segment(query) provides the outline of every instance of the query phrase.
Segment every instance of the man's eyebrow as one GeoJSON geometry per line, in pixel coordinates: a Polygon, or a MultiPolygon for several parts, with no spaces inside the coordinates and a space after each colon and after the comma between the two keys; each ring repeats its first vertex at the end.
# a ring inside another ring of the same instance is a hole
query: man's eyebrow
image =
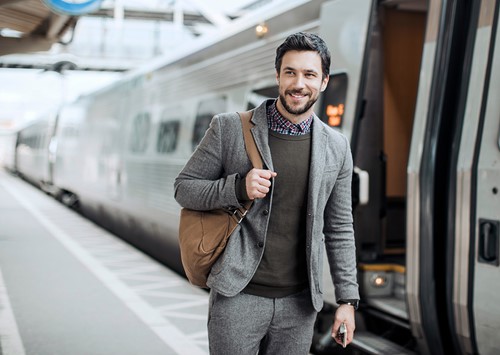
{"type": "MultiPolygon", "coordinates": [[[[319,72],[314,69],[304,69],[303,71],[307,73],[312,73],[319,74],[317,73],[319,72]]],[[[297,71],[297,69],[289,66],[287,66],[282,69],[284,70],[288,70],[297,71]]]]}
{"type": "Polygon", "coordinates": [[[319,72],[314,69],[305,69],[304,71],[307,73],[311,73],[318,74],[318,73],[319,72]]]}

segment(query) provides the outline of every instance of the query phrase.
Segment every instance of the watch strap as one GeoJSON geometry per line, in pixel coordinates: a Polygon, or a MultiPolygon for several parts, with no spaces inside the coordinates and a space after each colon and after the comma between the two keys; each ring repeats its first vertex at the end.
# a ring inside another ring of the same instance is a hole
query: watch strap
{"type": "Polygon", "coordinates": [[[355,299],[340,299],[342,300],[338,300],[337,302],[339,305],[346,304],[354,307],[355,310],[357,310],[359,306],[359,300],[355,299]]]}

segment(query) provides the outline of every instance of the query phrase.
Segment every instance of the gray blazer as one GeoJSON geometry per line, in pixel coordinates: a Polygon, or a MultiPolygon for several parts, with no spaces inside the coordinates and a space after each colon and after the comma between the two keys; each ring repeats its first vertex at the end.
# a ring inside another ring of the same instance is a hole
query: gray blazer
{"type": "MultiPolygon", "coordinates": [[[[322,289],[323,251],[325,245],[337,299],[359,299],[356,268],[354,235],[351,208],[351,184],[353,164],[349,143],[346,137],[329,127],[315,116],[313,120],[310,177],[306,227],[307,231],[306,252],[311,295],[314,308],[318,311],[323,307],[322,289]]],[[[239,206],[235,190],[236,177],[244,178],[252,166],[245,149],[240,118],[236,113],[227,113],[214,116],[203,139],[175,181],[175,198],[182,207],[198,210],[207,210],[239,206]]],[[[273,200],[272,188],[264,199],[256,200],[246,218],[237,228],[231,237],[224,252],[214,265],[208,279],[208,287],[229,298],[242,291],[254,275],[263,254],[269,218],[273,200]]],[[[252,133],[263,160],[264,166],[273,171],[273,164],[268,143],[268,130],[266,112],[266,101],[254,110],[252,120],[255,125],[252,129],[252,133]]]]}

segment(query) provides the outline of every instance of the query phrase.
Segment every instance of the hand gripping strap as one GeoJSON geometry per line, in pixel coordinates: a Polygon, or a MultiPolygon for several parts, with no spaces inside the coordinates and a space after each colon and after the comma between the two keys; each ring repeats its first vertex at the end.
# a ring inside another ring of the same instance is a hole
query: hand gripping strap
{"type": "MultiPolygon", "coordinates": [[[[244,138],[246,150],[251,162],[254,168],[261,169],[263,168],[263,163],[259,152],[255,143],[255,141],[251,132],[251,128],[255,125],[251,121],[252,115],[252,111],[247,111],[243,112],[238,113],[241,119],[244,138]]],[[[244,204],[244,212],[243,217],[244,217],[253,204],[253,201],[250,201],[244,204]]],[[[240,220],[240,221],[244,218],[241,218],[240,220]]]]}

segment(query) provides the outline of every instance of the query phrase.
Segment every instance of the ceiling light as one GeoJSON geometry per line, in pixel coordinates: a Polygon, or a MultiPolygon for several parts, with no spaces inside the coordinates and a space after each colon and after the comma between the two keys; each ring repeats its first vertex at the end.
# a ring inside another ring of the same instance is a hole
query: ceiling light
{"type": "Polygon", "coordinates": [[[260,23],[262,24],[257,25],[255,29],[256,35],[259,38],[263,38],[268,32],[268,28],[266,24],[264,23],[260,23]]]}

